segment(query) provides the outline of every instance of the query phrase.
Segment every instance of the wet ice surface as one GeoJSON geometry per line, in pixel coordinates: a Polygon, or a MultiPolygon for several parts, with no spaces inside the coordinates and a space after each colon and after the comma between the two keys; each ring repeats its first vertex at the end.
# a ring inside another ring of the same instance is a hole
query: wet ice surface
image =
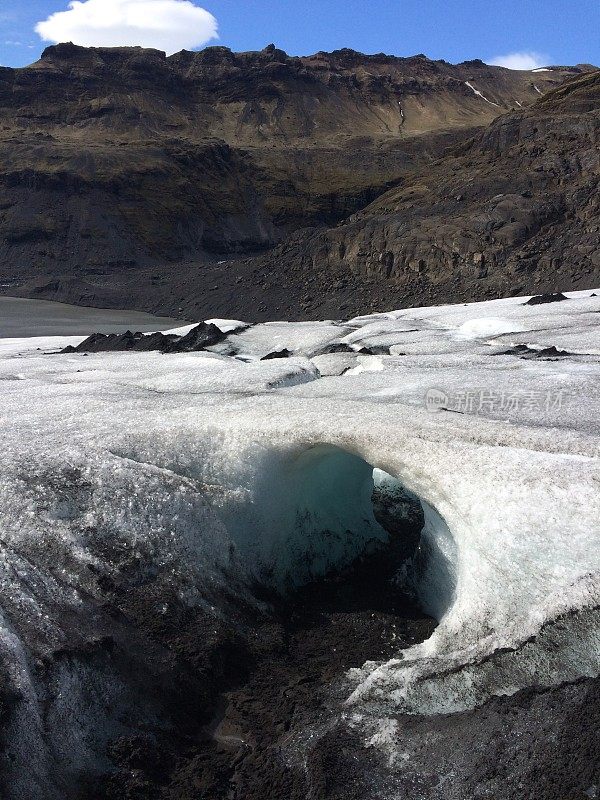
{"type": "MultiPolygon", "coordinates": [[[[240,321],[216,320],[231,335],[211,352],[183,354],[131,353],[48,355],[81,338],[0,340],[3,442],[0,505],[3,522],[1,572],[4,623],[0,644],[14,684],[27,696],[31,653],[57,648],[65,638],[62,616],[78,614],[84,592],[92,592],[88,567],[109,571],[115,567],[105,549],[115,544],[146,562],[172,569],[180,594],[193,604],[224,582],[291,572],[304,545],[327,562],[326,546],[314,537],[303,545],[304,522],[294,534],[294,471],[313,447],[325,444],[355,454],[398,478],[427,505],[433,562],[420,591],[423,604],[442,616],[432,638],[387,663],[370,663],[352,672],[348,702],[353,714],[383,718],[399,710],[432,713],[472,708],[494,694],[511,694],[524,686],[556,684],[599,672],[600,540],[600,299],[587,292],[571,293],[565,302],[527,307],[524,297],[476,304],[403,310],[341,322],[261,324],[242,329],[240,321]],[[570,353],[556,360],[532,360],[500,353],[522,343],[536,350],[554,345],[570,353]],[[260,362],[264,354],[286,348],[292,357],[260,362]],[[319,354],[334,343],[349,345],[350,352],[319,354]],[[360,355],[362,347],[390,349],[392,354],[360,355]]],[[[336,511],[327,528],[347,523],[336,511]]]]}

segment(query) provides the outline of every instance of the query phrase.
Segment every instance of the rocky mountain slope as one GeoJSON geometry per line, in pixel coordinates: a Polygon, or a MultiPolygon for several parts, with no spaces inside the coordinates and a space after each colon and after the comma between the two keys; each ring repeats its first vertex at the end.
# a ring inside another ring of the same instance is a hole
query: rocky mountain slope
{"type": "Polygon", "coordinates": [[[597,286],[600,281],[600,71],[582,75],[551,92],[528,109],[503,115],[471,140],[423,170],[402,179],[397,186],[340,225],[280,248],[280,257],[306,275],[317,267],[335,274],[350,271],[355,289],[363,279],[370,286],[374,307],[386,306],[386,293],[392,297],[392,305],[466,299],[477,300],[540,291],[546,292],[597,286]]]}
{"type": "MultiPolygon", "coordinates": [[[[501,272],[510,265],[503,287],[514,282],[511,274],[525,268],[523,284],[528,289],[534,260],[544,276],[562,254],[538,258],[534,234],[545,243],[549,224],[561,224],[569,205],[585,203],[580,184],[593,174],[594,112],[570,112],[561,93],[542,97],[571,79],[574,96],[584,84],[593,96],[596,85],[584,66],[519,73],[473,61],[457,65],[416,57],[367,56],[348,50],[293,59],[271,45],[260,53],[234,53],[221,47],[172,55],[136,48],[88,49],[66,44],[48,48],[39,62],[21,70],[0,68],[0,279],[3,292],[100,305],[131,306],[194,316],[207,308],[265,318],[285,312],[299,316],[351,306],[456,297],[461,290],[495,294],[501,272]],[[565,183],[578,187],[570,201],[565,200],[565,183]],[[563,187],[545,199],[550,184],[563,187]],[[486,240],[501,222],[502,232],[486,240]],[[574,165],[583,147],[583,163],[574,165]]],[[[590,247],[594,242],[580,242],[572,224],[573,247],[590,247]]],[[[564,276],[575,277],[569,265],[564,276]]]]}

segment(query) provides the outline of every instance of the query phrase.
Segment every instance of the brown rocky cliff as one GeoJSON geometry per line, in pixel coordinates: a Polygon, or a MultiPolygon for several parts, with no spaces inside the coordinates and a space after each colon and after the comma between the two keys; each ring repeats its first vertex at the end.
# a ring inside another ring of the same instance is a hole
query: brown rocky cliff
{"type": "Polygon", "coordinates": [[[501,116],[483,132],[417,174],[413,174],[341,225],[315,234],[292,247],[286,257],[290,265],[308,272],[320,263],[334,273],[344,271],[376,281],[384,288],[374,294],[380,299],[385,291],[397,303],[477,299],[513,294],[596,286],[600,281],[600,75],[599,71],[575,79],[553,91],[529,109],[501,116]]]}

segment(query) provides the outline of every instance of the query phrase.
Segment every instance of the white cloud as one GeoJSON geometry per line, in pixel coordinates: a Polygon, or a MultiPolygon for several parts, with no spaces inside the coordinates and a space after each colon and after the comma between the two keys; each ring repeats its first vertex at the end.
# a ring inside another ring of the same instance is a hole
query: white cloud
{"type": "Polygon", "coordinates": [[[546,66],[551,62],[550,56],[533,51],[522,51],[520,52],[515,52],[500,56],[496,56],[488,61],[489,64],[508,68],[514,70],[531,70],[546,66]]]}
{"type": "Polygon", "coordinates": [[[81,3],[76,0],[69,3],[69,10],[54,13],[36,25],[35,30],[43,40],[55,43],[70,41],[81,46],[140,46],[165,50],[169,55],[180,50],[202,46],[212,39],[217,38],[217,21],[213,15],[188,0],[85,0],[81,3]]]}

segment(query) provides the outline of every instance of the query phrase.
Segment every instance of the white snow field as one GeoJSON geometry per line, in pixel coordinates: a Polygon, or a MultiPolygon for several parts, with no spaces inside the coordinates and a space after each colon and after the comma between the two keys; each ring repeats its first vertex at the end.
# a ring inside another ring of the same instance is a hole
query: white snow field
{"type": "MultiPolygon", "coordinates": [[[[223,584],[243,586],[254,577],[280,586],[302,582],[348,560],[380,533],[370,506],[374,467],[395,477],[424,503],[429,561],[416,586],[425,609],[440,619],[432,638],[384,663],[368,663],[352,672],[347,712],[356,720],[387,719],[396,712],[433,713],[472,708],[492,695],[511,694],[528,685],[550,686],[600,672],[600,298],[591,291],[570,293],[567,300],[528,307],[523,298],[373,314],[346,322],[272,323],[241,328],[241,321],[216,320],[230,336],[212,352],[164,355],[157,353],[56,354],[59,349],[82,338],[0,339],[0,384],[3,439],[0,482],[2,623],[0,653],[15,690],[24,698],[21,717],[31,753],[39,746],[42,710],[34,687],[35,661],[65,640],[65,619],[75,620],[97,589],[95,575],[117,569],[119,553],[128,552],[149,568],[172,569],[174,585],[188,603],[202,603],[223,584]],[[285,347],[292,356],[260,362],[262,354],[285,347]],[[553,346],[569,353],[533,358],[531,352],[553,346]],[[528,353],[501,354],[514,345],[529,345],[528,353]],[[345,344],[347,352],[320,353],[324,348],[345,344]],[[375,355],[357,353],[363,347],[376,349],[375,355]]],[[[61,688],[66,706],[78,684],[72,675],[61,688]]],[[[82,742],[67,743],[81,755],[82,742]]]]}

